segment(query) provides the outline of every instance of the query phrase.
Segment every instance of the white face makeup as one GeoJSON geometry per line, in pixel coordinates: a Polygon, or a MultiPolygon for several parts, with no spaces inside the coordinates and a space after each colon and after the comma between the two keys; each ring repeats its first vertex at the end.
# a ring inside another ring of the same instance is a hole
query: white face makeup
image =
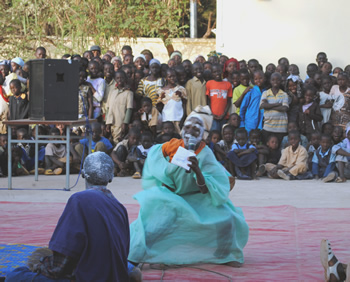
{"type": "Polygon", "coordinates": [[[190,137],[194,137],[195,140],[197,145],[202,139],[204,131],[204,128],[202,120],[196,117],[192,116],[185,121],[184,126],[182,132],[182,137],[184,141],[185,148],[188,148],[188,142],[190,138],[190,137]]]}

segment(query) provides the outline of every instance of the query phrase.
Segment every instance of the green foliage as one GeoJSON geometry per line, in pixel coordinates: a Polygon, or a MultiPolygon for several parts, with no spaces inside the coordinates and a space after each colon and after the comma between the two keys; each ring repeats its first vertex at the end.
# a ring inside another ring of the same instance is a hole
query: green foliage
{"type": "Polygon", "coordinates": [[[64,1],[58,0],[2,0],[0,4],[0,8],[3,12],[0,18],[1,32],[0,41],[1,45],[0,56],[10,58],[17,56],[21,56],[26,59],[31,58],[36,47],[48,43],[53,44],[58,50],[60,54],[67,53],[81,53],[89,47],[91,40],[102,47],[108,46],[117,41],[121,37],[126,37],[134,39],[138,37],[160,37],[166,45],[170,44],[172,38],[182,36],[188,25],[184,23],[183,18],[188,17],[189,9],[189,0],[183,0],[68,0],[64,1]]]}

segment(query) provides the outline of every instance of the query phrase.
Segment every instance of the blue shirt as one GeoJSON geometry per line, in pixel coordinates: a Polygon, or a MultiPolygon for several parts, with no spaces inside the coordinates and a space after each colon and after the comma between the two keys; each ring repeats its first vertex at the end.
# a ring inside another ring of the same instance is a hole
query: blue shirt
{"type": "Polygon", "coordinates": [[[124,206],[114,197],[110,191],[106,189],[102,190],[89,189],[73,194],[70,198],[58,222],[49,244],[50,249],[77,260],[77,265],[75,271],[77,281],[129,281],[127,259],[129,252],[129,240],[130,242],[128,215],[124,206]]]}
{"type": "Polygon", "coordinates": [[[231,150],[233,150],[240,149],[238,150],[244,149],[244,150],[252,148],[256,149],[256,147],[254,145],[247,143],[242,146],[241,147],[238,143],[234,143],[232,146],[231,150]]]}
{"type": "MultiPolygon", "coordinates": [[[[100,142],[104,143],[108,151],[109,150],[113,148],[113,147],[110,141],[106,138],[102,136],[100,140],[97,142],[94,142],[92,139],[92,150],[95,150],[95,147],[97,143],[100,142]]],[[[86,146],[87,148],[89,143],[89,142],[87,138],[85,138],[80,140],[80,143],[86,146]]]]}
{"type": "Polygon", "coordinates": [[[240,127],[245,127],[248,133],[253,129],[262,129],[263,125],[263,110],[260,109],[260,102],[262,94],[258,86],[254,86],[244,97],[240,107],[240,114],[241,122],[240,127]]]}

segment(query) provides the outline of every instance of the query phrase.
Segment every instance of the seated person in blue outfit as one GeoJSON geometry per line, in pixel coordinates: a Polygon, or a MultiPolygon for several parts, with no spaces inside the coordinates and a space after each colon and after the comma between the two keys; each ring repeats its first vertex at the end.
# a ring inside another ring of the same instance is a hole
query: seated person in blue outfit
{"type": "Polygon", "coordinates": [[[127,261],[130,240],[128,216],[125,208],[106,187],[113,178],[114,165],[112,159],[106,154],[102,152],[96,152],[86,157],[82,174],[86,181],[86,190],[73,194],[68,201],[49,243],[49,248],[41,251],[37,250],[34,255],[39,259],[36,263],[31,258],[29,265],[31,269],[27,267],[21,267],[8,274],[5,281],[11,282],[18,281],[113,281],[141,281],[141,272],[127,261]]]}
{"type": "Polygon", "coordinates": [[[234,166],[234,170],[236,174],[238,179],[247,180],[257,179],[256,176],[256,171],[257,157],[258,153],[255,146],[248,143],[248,136],[247,131],[243,128],[241,128],[236,131],[236,137],[237,143],[232,144],[232,149],[226,154],[230,161],[230,164],[234,166]]]}

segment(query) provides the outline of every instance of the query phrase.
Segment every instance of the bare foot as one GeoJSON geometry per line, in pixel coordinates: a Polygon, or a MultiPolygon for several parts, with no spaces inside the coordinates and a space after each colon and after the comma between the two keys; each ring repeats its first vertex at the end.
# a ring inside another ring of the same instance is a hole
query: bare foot
{"type": "Polygon", "coordinates": [[[231,267],[238,268],[242,267],[243,264],[239,262],[235,261],[233,261],[229,262],[223,264],[231,267]]]}

